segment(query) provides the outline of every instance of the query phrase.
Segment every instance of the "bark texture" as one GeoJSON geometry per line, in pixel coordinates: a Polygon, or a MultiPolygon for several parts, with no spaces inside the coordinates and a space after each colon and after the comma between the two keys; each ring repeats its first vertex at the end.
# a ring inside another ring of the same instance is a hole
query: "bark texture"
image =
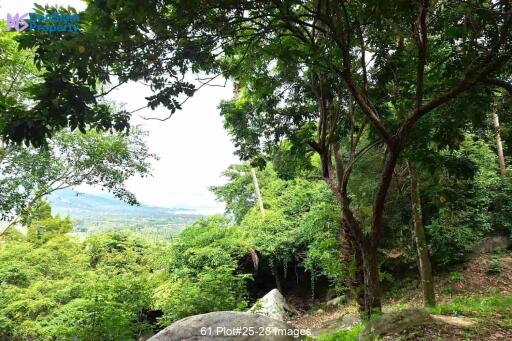
{"type": "Polygon", "coordinates": [[[258,181],[255,169],[253,168],[251,168],[251,173],[255,190],[255,193],[260,211],[263,217],[265,214],[265,212],[263,204],[262,196],[260,190],[258,181]]]}
{"type": "Polygon", "coordinates": [[[423,223],[422,220],[422,215],[420,191],[417,168],[413,162],[408,162],[409,174],[410,174],[411,196],[412,214],[414,229],[414,234],[418,257],[418,265],[421,279],[423,294],[424,305],[432,307],[436,304],[431,262],[430,261],[423,223]]]}
{"type": "Polygon", "coordinates": [[[499,117],[497,113],[493,111],[493,118],[495,133],[497,149],[499,164],[501,177],[504,178],[506,177],[506,163],[504,154],[502,141],[500,132],[500,128],[499,117]]]}

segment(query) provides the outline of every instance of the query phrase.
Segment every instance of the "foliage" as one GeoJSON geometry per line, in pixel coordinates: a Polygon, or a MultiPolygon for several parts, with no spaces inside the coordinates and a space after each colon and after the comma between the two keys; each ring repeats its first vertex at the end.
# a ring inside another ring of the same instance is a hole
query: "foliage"
{"type": "Polygon", "coordinates": [[[144,311],[152,307],[151,295],[152,283],[149,270],[151,259],[146,245],[126,235],[113,234],[90,237],[81,243],[66,235],[70,228],[69,220],[51,216],[47,206],[43,205],[38,217],[33,219],[29,228],[29,234],[26,239],[6,240],[0,245],[0,299],[3,303],[0,309],[0,338],[11,340],[51,340],[58,339],[99,340],[135,340],[138,333],[149,327],[139,319],[144,311]]]}
{"type": "Polygon", "coordinates": [[[165,325],[187,316],[219,310],[242,310],[247,307],[245,282],[251,277],[239,269],[238,264],[241,258],[248,255],[248,245],[241,237],[239,229],[228,225],[224,219],[215,216],[197,222],[183,231],[180,235],[171,245],[166,263],[165,270],[159,274],[160,282],[155,294],[156,306],[163,310],[164,314],[160,323],[165,325]]]}
{"type": "Polygon", "coordinates": [[[7,146],[0,160],[0,210],[3,215],[14,217],[26,213],[28,207],[45,195],[49,194],[56,190],[84,184],[99,186],[111,192],[117,197],[131,204],[137,203],[134,195],[127,190],[123,183],[133,175],[148,176],[151,168],[150,161],[156,157],[149,152],[144,140],[147,133],[133,128],[130,135],[116,134],[107,134],[90,131],[85,134],[78,132],[73,133],[65,130],[57,133],[49,143],[48,148],[43,149],[13,145],[7,146]]]}
{"type": "Polygon", "coordinates": [[[503,272],[503,266],[500,258],[498,257],[493,257],[490,261],[489,267],[488,268],[486,272],[488,274],[492,274],[494,275],[499,274],[503,272]]]}
{"type": "Polygon", "coordinates": [[[452,272],[451,274],[450,272],[450,277],[449,277],[451,281],[462,281],[463,279],[463,277],[461,273],[459,272],[452,272]]]}
{"type": "Polygon", "coordinates": [[[360,324],[347,330],[342,330],[331,334],[325,335],[321,335],[318,339],[318,340],[323,341],[355,341],[359,340],[359,335],[363,328],[363,324],[360,324]]]}
{"type": "MultiPolygon", "coordinates": [[[[152,85],[156,93],[147,98],[148,106],[153,109],[161,105],[174,112],[181,108],[179,96],[192,96],[197,88],[181,77],[188,72],[221,73],[226,76],[238,76],[244,73],[246,78],[268,75],[255,85],[268,94],[274,78],[267,65],[275,65],[281,75],[297,76],[297,64],[303,70],[324,70],[338,86],[342,78],[354,84],[354,92],[367,81],[369,86],[364,95],[374,103],[386,126],[393,127],[413,109],[416,92],[415,79],[418,60],[417,16],[422,9],[421,3],[411,5],[389,1],[367,4],[361,0],[331,11],[311,1],[265,2],[259,5],[222,0],[211,2],[194,1],[161,3],[153,0],[143,4],[129,0],[113,2],[91,2],[81,16],[80,36],[65,33],[56,38],[36,31],[18,36],[22,47],[35,47],[36,65],[44,67],[43,84],[35,89],[36,110],[29,111],[50,126],[68,124],[81,126],[86,123],[97,124],[102,128],[110,128],[115,119],[100,110],[93,116],[96,103],[94,93],[99,92],[116,77],[121,84],[129,80],[144,80],[152,85]],[[375,59],[368,72],[355,68],[366,49],[371,50],[375,59]],[[84,93],[73,105],[69,105],[75,93],[84,93]],[[51,98],[62,98],[55,109],[52,105],[51,98]],[[53,108],[55,119],[46,117],[53,108]],[[315,33],[318,29],[326,33],[318,37],[315,33]],[[356,69],[343,73],[349,67],[356,69]]],[[[427,8],[438,20],[429,26],[426,64],[425,83],[425,102],[447,92],[446,101],[454,98],[509,61],[507,50],[509,41],[504,4],[485,1],[477,4],[453,2],[427,8]]],[[[478,111],[470,111],[473,101],[459,101],[464,110],[452,112],[453,118],[479,115],[478,111]]],[[[297,125],[296,113],[274,106],[291,125],[297,125]]],[[[259,133],[239,126],[256,142],[259,133]]],[[[58,8],[37,6],[37,12],[52,12],[58,8]]],[[[29,139],[33,131],[27,131],[14,137],[29,139]]],[[[284,124],[276,124],[276,130],[289,130],[284,124]]],[[[280,98],[271,96],[275,104],[280,98]]],[[[454,125],[463,121],[453,120],[454,125]]]]}
{"type": "MultiPolygon", "coordinates": [[[[140,314],[153,304],[163,310],[162,324],[188,315],[219,309],[242,309],[247,305],[248,254],[260,256],[276,275],[294,262],[311,273],[312,279],[326,277],[340,290],[348,273],[363,286],[361,306],[368,314],[381,308],[379,269],[382,254],[410,256],[412,242],[409,189],[403,165],[412,160],[420,165],[421,197],[430,254],[438,267],[462,261],[473,243],[487,234],[512,230],[512,182],[498,177],[492,137],[495,133],[487,121],[494,111],[504,117],[504,139],[510,141],[510,116],[502,114],[511,100],[495,88],[510,90],[512,13],[508,1],[317,1],[147,1],[89,1],[80,21],[80,34],[9,33],[0,26],[0,135],[7,146],[0,149],[0,212],[21,217],[28,228],[27,239],[11,232],[0,247],[0,298],[7,303],[0,310],[1,336],[13,340],[46,338],[129,339],[145,328],[140,314]],[[197,222],[161,250],[162,256],[148,257],[146,244],[123,234],[94,235],[81,244],[65,235],[72,228],[69,219],[54,217],[38,199],[56,189],[82,184],[99,185],[132,204],[135,200],[122,183],[132,175],[147,175],[151,157],[137,129],[124,136],[131,113],[107,105],[100,99],[117,86],[133,80],[149,84],[153,93],[146,98],[148,108],[166,107],[173,115],[197,89],[222,76],[235,82],[235,95],[219,106],[240,158],[249,163],[227,169],[228,184],[212,188],[218,198],[226,203],[229,219],[214,217],[197,222]],[[257,165],[265,210],[256,208],[250,169],[257,165]],[[353,269],[344,269],[340,231],[355,251],[353,269]],[[197,87],[185,79],[191,73],[206,82],[197,87]]],[[[75,9],[36,5],[36,13],[76,13],[75,9]]]]}
{"type": "MultiPolygon", "coordinates": [[[[458,297],[454,299],[452,303],[448,304],[440,305],[434,308],[430,308],[429,311],[434,314],[457,315],[473,316],[481,318],[492,318],[495,313],[506,316],[512,303],[512,296],[505,296],[465,297],[458,297]]],[[[508,313],[508,319],[510,319],[510,315],[508,313]]]]}
{"type": "Polygon", "coordinates": [[[67,234],[72,231],[72,224],[69,217],[62,219],[58,216],[54,217],[51,214],[51,208],[45,201],[38,201],[30,210],[28,214],[30,217],[30,223],[28,227],[28,231],[27,240],[36,245],[41,245],[47,242],[54,237],[67,234]]]}
{"type": "MultiPolygon", "coordinates": [[[[251,176],[248,172],[238,173],[237,177],[214,189],[219,199],[225,201],[227,207],[236,207],[240,209],[237,214],[241,216],[240,227],[244,237],[255,249],[262,258],[270,265],[282,268],[286,278],[287,266],[295,262],[311,273],[313,278],[320,276],[325,276],[339,289],[343,284],[343,266],[340,262],[339,243],[337,238],[339,230],[339,217],[337,213],[337,206],[330,192],[323,182],[298,178],[286,180],[280,178],[269,162],[265,168],[257,172],[258,179],[264,203],[265,211],[264,216],[255,205],[251,176]]],[[[236,167],[241,169],[249,165],[242,165],[236,167]]]]}
{"type": "Polygon", "coordinates": [[[161,321],[161,325],[167,325],[175,321],[188,316],[205,313],[213,311],[238,310],[244,311],[247,307],[247,303],[244,298],[246,296],[245,287],[245,282],[246,276],[234,275],[235,269],[227,266],[220,266],[213,269],[205,269],[192,279],[187,277],[170,282],[158,288],[156,295],[157,304],[165,313],[161,321]]]}
{"type": "MultiPolygon", "coordinates": [[[[438,173],[435,178],[437,181],[429,186],[427,182],[427,192],[433,197],[426,202],[436,206],[437,212],[432,212],[430,216],[431,221],[426,230],[431,248],[431,254],[435,262],[441,265],[453,263],[463,259],[476,241],[495,230],[500,232],[504,227],[500,222],[504,207],[507,212],[506,203],[501,200],[507,196],[507,186],[502,185],[510,180],[501,180],[498,175],[496,157],[487,143],[483,140],[468,134],[456,151],[449,152],[453,159],[469,163],[474,168],[473,175],[469,177],[463,177],[452,174],[453,170],[447,167],[443,173],[438,173]]],[[[459,170],[464,169],[459,166],[459,170]]]]}
{"type": "MultiPolygon", "coordinates": [[[[38,82],[39,73],[32,61],[34,55],[32,50],[25,49],[19,50],[18,45],[14,39],[15,33],[7,31],[6,23],[3,20],[0,24],[0,56],[0,95],[2,99],[1,103],[20,104],[26,101],[28,88],[38,82]]],[[[4,127],[5,121],[1,120],[0,127],[4,127]]]]}
{"type": "MultiPolygon", "coordinates": [[[[95,83],[83,86],[76,83],[76,78],[59,75],[55,67],[48,65],[42,66],[37,57],[41,56],[41,50],[22,48],[23,44],[19,44],[16,39],[23,40],[23,36],[13,31],[8,32],[3,21],[0,25],[0,92],[0,135],[3,140],[20,144],[39,146],[44,146],[47,142],[47,138],[53,137],[56,132],[66,128],[73,130],[77,129],[84,133],[91,128],[98,131],[123,132],[128,131],[129,123],[129,115],[124,111],[115,112],[113,107],[100,101],[95,94],[96,90],[95,83]]],[[[76,13],[76,10],[60,8],[60,13],[76,13]]],[[[61,33],[69,39],[74,39],[72,32],[61,33]]],[[[36,6],[36,13],[42,14],[41,7],[36,6]]],[[[64,72],[70,76],[70,70],[64,72]]]]}
{"type": "MultiPolygon", "coordinates": [[[[252,180],[248,175],[250,171],[250,166],[246,164],[242,164],[238,165],[231,165],[223,174],[228,180],[226,184],[209,188],[216,196],[217,200],[225,203],[226,205],[225,212],[233,216],[234,222],[238,224],[242,221],[243,218],[255,204],[254,185],[252,180]]],[[[260,186],[265,185],[266,177],[260,177],[266,173],[260,173],[258,180],[260,182],[260,186]]]]}

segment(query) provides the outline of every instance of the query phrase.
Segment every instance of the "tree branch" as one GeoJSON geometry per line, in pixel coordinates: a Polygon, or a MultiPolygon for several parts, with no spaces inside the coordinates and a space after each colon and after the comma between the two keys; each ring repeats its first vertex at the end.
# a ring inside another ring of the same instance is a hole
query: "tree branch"
{"type": "Polygon", "coordinates": [[[372,226],[371,237],[371,242],[374,248],[378,246],[382,235],[383,226],[382,225],[385,200],[391,181],[393,177],[394,169],[398,159],[398,153],[390,149],[389,150],[381,175],[381,179],[376,193],[373,208],[372,226]]]}
{"type": "Polygon", "coordinates": [[[419,16],[416,24],[418,51],[417,81],[416,90],[416,109],[419,109],[422,105],[424,89],[424,80],[425,68],[427,52],[427,27],[426,23],[428,11],[429,1],[425,0],[422,3],[419,16]]]}
{"type": "Polygon", "coordinates": [[[420,118],[441,105],[453,99],[462,93],[470,89],[479,83],[484,83],[487,76],[496,70],[500,66],[512,58],[512,52],[508,51],[499,55],[500,48],[505,44],[510,33],[510,28],[512,24],[512,14],[509,13],[501,29],[500,36],[496,45],[492,48],[484,59],[481,65],[475,66],[467,71],[464,77],[456,86],[435,98],[426,104],[416,108],[399,129],[397,133],[399,140],[402,140],[403,138],[420,118]]]}
{"type": "Polygon", "coordinates": [[[483,83],[498,86],[496,87],[500,87],[504,89],[512,96],[512,83],[510,83],[506,81],[495,78],[491,78],[487,77],[488,78],[484,78],[483,83]]]}

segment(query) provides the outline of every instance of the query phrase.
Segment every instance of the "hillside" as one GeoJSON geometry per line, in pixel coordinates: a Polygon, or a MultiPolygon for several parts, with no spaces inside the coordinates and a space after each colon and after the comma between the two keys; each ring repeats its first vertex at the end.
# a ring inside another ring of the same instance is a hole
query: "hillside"
{"type": "Polygon", "coordinates": [[[86,234],[103,231],[130,229],[142,234],[158,236],[166,238],[175,233],[185,226],[197,220],[201,215],[195,214],[193,210],[177,208],[168,208],[144,205],[136,206],[129,205],[108,194],[97,195],[82,193],[69,189],[65,189],[54,192],[47,198],[51,204],[53,213],[63,216],[70,216],[74,223],[74,234],[86,234]]]}
{"type": "MultiPolygon", "coordinates": [[[[407,314],[416,314],[418,309],[422,310],[421,291],[417,278],[407,277],[400,285],[385,292],[384,313],[383,322],[394,317],[393,323],[384,323],[381,336],[384,340],[510,340],[512,336],[512,290],[512,255],[507,251],[490,254],[483,254],[471,258],[466,262],[440,272],[436,274],[436,289],[438,306],[425,310],[432,315],[433,320],[419,321],[410,318],[409,325],[398,325],[396,321],[401,321],[400,312],[407,314]],[[399,328],[394,328],[392,324],[397,324],[399,328]]],[[[320,341],[358,340],[360,331],[365,327],[360,323],[356,302],[352,301],[335,308],[319,300],[310,311],[290,317],[289,322],[298,328],[309,328],[320,341]]]]}

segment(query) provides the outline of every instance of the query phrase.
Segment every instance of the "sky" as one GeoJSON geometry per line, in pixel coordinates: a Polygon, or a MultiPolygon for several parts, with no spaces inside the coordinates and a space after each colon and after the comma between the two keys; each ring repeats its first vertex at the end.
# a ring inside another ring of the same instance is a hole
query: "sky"
{"type": "MultiPolygon", "coordinates": [[[[222,213],[224,205],[215,201],[214,195],[208,191],[209,186],[220,185],[226,181],[220,174],[230,165],[239,162],[234,153],[234,147],[229,136],[223,127],[223,121],[217,107],[221,100],[232,98],[232,85],[228,82],[225,87],[203,87],[189,100],[183,106],[183,110],[177,112],[166,122],[144,120],[140,117],[166,117],[169,113],[165,108],[158,108],[154,110],[146,109],[135,113],[130,124],[140,125],[149,132],[147,143],[151,152],[159,155],[159,160],[153,163],[153,177],[144,179],[132,178],[127,182],[127,186],[143,204],[168,207],[192,208],[203,214],[222,213]]],[[[134,110],[147,104],[144,97],[151,94],[150,88],[138,83],[132,83],[121,86],[109,94],[108,100],[123,104],[127,110],[134,110]]],[[[35,0],[0,0],[0,19],[5,20],[7,13],[20,15],[31,11],[35,0]]],[[[85,9],[85,4],[79,0],[40,0],[40,4],[72,6],[78,10],[85,9]]],[[[97,193],[100,189],[82,186],[77,190],[90,193],[97,193]]],[[[225,84],[222,79],[214,84],[225,84]]]]}

